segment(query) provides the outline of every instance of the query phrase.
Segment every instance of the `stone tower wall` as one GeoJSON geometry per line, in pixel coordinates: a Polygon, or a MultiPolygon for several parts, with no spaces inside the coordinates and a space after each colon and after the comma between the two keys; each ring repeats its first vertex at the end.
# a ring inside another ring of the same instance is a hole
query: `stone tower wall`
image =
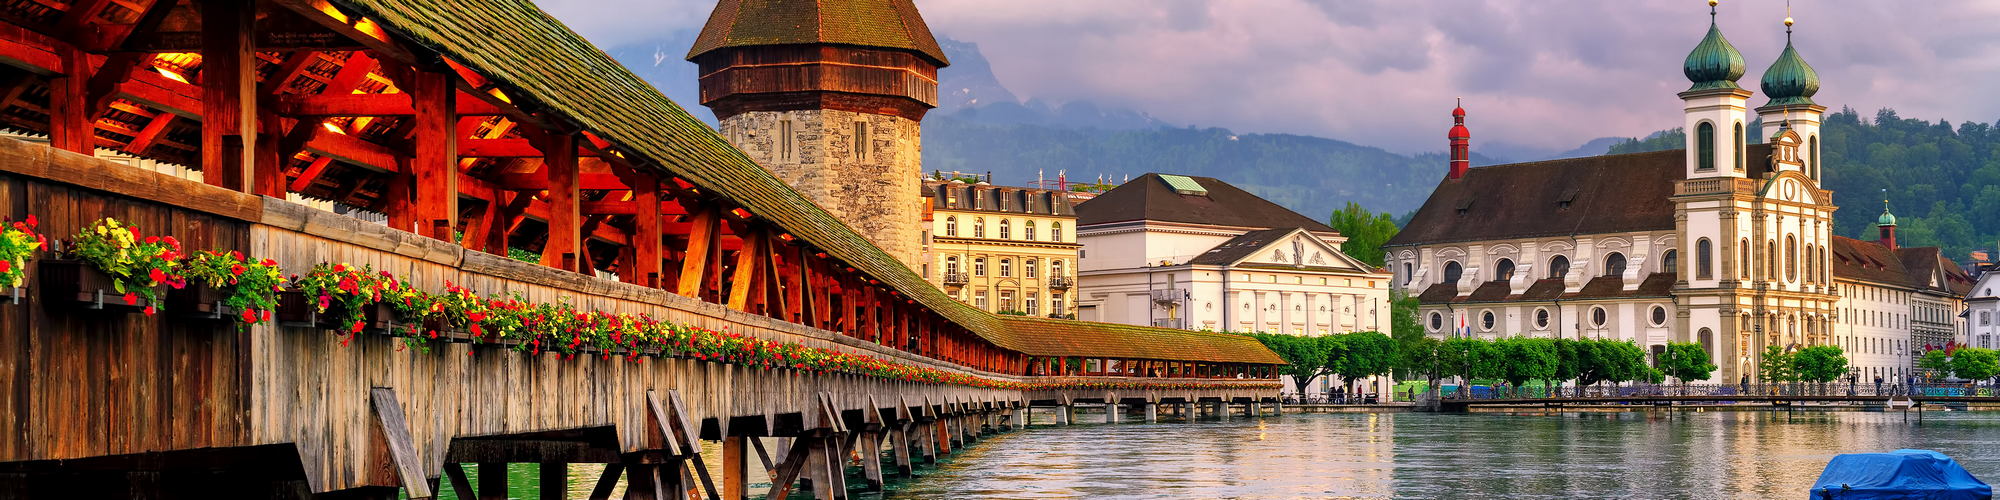
{"type": "Polygon", "coordinates": [[[722,134],[764,168],[914,270],[918,264],[922,223],[920,122],[895,116],[824,109],[746,112],[721,120],[722,134]],[[857,151],[857,124],[865,124],[867,151],[857,151]]]}

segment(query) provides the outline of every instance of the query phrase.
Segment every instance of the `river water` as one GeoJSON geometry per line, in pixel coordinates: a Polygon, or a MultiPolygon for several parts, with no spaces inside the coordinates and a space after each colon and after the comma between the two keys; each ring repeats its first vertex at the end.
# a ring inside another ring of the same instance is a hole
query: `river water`
{"type": "MultiPolygon", "coordinates": [[[[890,498],[956,499],[1085,498],[1801,498],[1834,454],[1924,448],[1945,452],[1983,480],[2000,480],[2000,412],[1926,412],[1920,425],[1913,414],[1851,411],[1681,411],[1650,412],[1305,414],[1183,422],[1162,416],[1162,422],[1049,426],[991,435],[934,466],[921,467],[916,479],[892,480],[884,494],[854,494],[857,499],[890,498]]],[[[570,495],[581,499],[597,475],[593,466],[572,466],[570,495]]],[[[532,466],[514,464],[515,498],[534,498],[532,466]]],[[[1102,422],[1102,413],[1082,416],[1079,421],[1102,422]]]]}

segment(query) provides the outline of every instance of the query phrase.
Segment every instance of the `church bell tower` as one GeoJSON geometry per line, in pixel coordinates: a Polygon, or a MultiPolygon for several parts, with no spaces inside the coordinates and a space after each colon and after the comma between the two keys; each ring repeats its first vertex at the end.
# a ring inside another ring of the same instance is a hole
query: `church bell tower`
{"type": "Polygon", "coordinates": [[[949,64],[911,0],[720,0],[687,57],[699,65],[701,102],[716,112],[722,134],[753,160],[898,260],[915,269],[919,256],[922,223],[920,119],[937,101],[937,69],[949,64]]]}

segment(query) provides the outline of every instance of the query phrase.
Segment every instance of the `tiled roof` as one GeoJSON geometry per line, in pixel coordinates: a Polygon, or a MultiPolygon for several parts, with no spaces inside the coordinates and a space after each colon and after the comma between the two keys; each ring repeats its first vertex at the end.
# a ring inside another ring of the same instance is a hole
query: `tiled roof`
{"type": "Polygon", "coordinates": [[[1300,228],[1286,227],[1251,231],[1230,239],[1191,259],[1188,263],[1198,265],[1229,265],[1251,255],[1271,242],[1290,234],[1300,228]]]}
{"type": "MultiPolygon", "coordinates": [[[[1471,168],[1461,179],[1443,179],[1409,223],[1384,246],[1395,246],[1498,239],[1513,239],[1572,234],[1587,234],[1674,229],[1673,182],[1685,178],[1685,150],[1667,151],[1587,157],[1471,168]]],[[[1750,177],[1759,178],[1768,167],[1769,145],[1751,144],[1747,150],[1750,177]]]]}
{"type": "Polygon", "coordinates": [[[1160,328],[1119,324],[1051,319],[1021,316],[1000,316],[1001,321],[1011,330],[1021,335],[1021,352],[1036,356],[1068,356],[1270,364],[1284,364],[1283,360],[1252,337],[1235,334],[1160,328]]]}
{"type": "MultiPolygon", "coordinates": [[[[730,199],[760,217],[850,265],[1002,348],[1025,352],[1034,336],[1015,332],[992,315],[954,300],[771,174],[636,75],[526,0],[336,0],[341,6],[381,22],[384,27],[502,84],[515,103],[531,103],[565,116],[643,162],[689,180],[702,189],[730,199]]],[[[1237,350],[1244,360],[1273,358],[1274,353],[1237,350]]],[[[907,0],[897,0],[899,8],[909,7],[907,0]]]]}
{"type": "Polygon", "coordinates": [[[946,57],[911,0],[720,0],[687,55],[690,60],[704,53],[721,48],[770,45],[833,44],[907,50],[919,53],[941,65],[948,64],[946,57]]]}
{"type": "Polygon", "coordinates": [[[933,209],[1074,216],[1075,212],[1070,199],[1065,193],[1055,190],[942,181],[925,182],[923,194],[933,209]]]}
{"type": "Polygon", "coordinates": [[[1974,281],[1958,265],[1943,255],[1939,247],[1900,247],[1892,250],[1878,242],[1835,236],[1832,244],[1833,262],[1832,270],[1835,277],[1887,286],[1942,292],[1963,296],[1970,293],[1974,281]],[[1933,284],[1932,275],[1941,272],[1943,276],[1940,282],[1933,284]]]}
{"type": "Polygon", "coordinates": [[[1247,228],[1299,227],[1313,232],[1331,232],[1335,231],[1322,222],[1285,208],[1220,180],[1207,177],[1189,177],[1207,190],[1207,195],[1180,194],[1156,173],[1148,173],[1116,187],[1076,206],[1080,225],[1086,226],[1116,222],[1147,221],[1176,222],[1247,228]]]}
{"type": "Polygon", "coordinates": [[[1503,302],[1518,301],[1584,300],[1595,299],[1665,297],[1671,293],[1676,279],[1673,273],[1653,273],[1645,276],[1640,284],[1633,290],[1624,290],[1622,277],[1598,276],[1587,281],[1576,293],[1564,293],[1565,285],[1561,278],[1539,279],[1521,294],[1512,294],[1510,285],[1504,281],[1484,281],[1470,293],[1459,297],[1454,285],[1444,283],[1432,284],[1417,297],[1422,304],[1503,302]]]}

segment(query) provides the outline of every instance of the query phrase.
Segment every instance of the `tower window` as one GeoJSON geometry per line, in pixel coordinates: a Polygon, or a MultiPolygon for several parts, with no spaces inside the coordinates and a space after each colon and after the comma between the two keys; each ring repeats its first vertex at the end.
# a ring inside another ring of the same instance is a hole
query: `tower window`
{"type": "Polygon", "coordinates": [[[872,143],[869,137],[868,123],[865,121],[856,121],[854,124],[854,152],[855,156],[858,161],[869,161],[872,151],[872,143]]]}
{"type": "Polygon", "coordinates": [[[778,150],[778,160],[783,161],[792,161],[794,158],[794,121],[786,118],[779,121],[779,135],[776,139],[778,150]]]}
{"type": "Polygon", "coordinates": [[[1712,279],[1712,244],[1710,240],[1706,238],[1702,238],[1697,241],[1696,248],[1696,275],[1697,279],[1712,279]]]}
{"type": "Polygon", "coordinates": [[[1820,167],[1819,145],[1816,134],[1808,138],[1808,152],[1809,156],[1808,169],[1809,177],[1818,180],[1821,172],[1820,167]]]}
{"type": "Polygon", "coordinates": [[[1797,281],[1797,272],[1798,248],[1795,236],[1787,236],[1786,240],[1785,255],[1785,275],[1787,281],[1797,281]]]}
{"type": "Polygon", "coordinates": [[[1750,279],[1753,266],[1751,255],[1750,243],[1747,238],[1743,238],[1740,243],[1739,248],[1739,261],[1737,265],[1740,270],[1740,275],[1742,279],[1750,279]]]}
{"type": "Polygon", "coordinates": [[[1740,121],[1735,124],[1734,129],[1735,138],[1733,143],[1735,148],[1732,155],[1734,159],[1734,167],[1736,171],[1743,171],[1745,168],[1745,157],[1746,141],[1744,127],[1740,121]]]}
{"type": "Polygon", "coordinates": [[[1697,125],[1697,171],[1711,171],[1715,169],[1715,152],[1716,148],[1713,123],[1704,122],[1697,125]]]}

